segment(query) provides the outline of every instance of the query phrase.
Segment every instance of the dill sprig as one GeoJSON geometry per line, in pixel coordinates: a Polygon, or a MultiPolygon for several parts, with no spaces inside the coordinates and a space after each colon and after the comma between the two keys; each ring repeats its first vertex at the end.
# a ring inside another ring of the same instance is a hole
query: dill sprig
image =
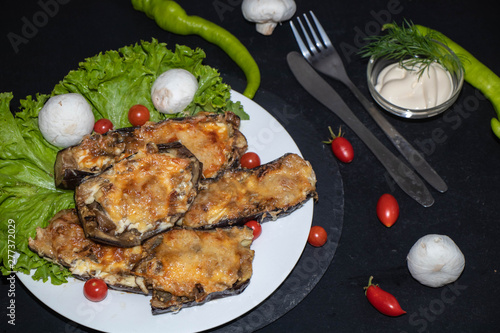
{"type": "Polygon", "coordinates": [[[462,67],[460,60],[452,55],[447,49],[442,46],[446,44],[439,34],[432,32],[426,35],[421,34],[419,30],[414,27],[413,23],[409,22],[405,20],[401,26],[396,23],[385,24],[382,29],[388,33],[384,35],[370,36],[366,38],[369,43],[361,48],[359,54],[364,57],[386,58],[392,60],[397,60],[402,67],[408,70],[414,70],[419,67],[418,73],[420,77],[432,63],[436,62],[440,64],[450,72],[454,72],[458,70],[462,67]]]}

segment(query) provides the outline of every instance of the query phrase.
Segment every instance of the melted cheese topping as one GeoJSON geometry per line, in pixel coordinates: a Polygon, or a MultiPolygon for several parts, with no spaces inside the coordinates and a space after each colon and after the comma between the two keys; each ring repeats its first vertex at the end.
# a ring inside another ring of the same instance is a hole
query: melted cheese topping
{"type": "Polygon", "coordinates": [[[221,178],[209,183],[207,188],[202,190],[195,199],[189,210],[182,219],[182,225],[195,228],[213,224],[225,219],[231,220],[250,215],[274,211],[281,209],[285,210],[298,204],[307,199],[315,190],[316,179],[311,165],[296,154],[290,154],[276,161],[253,170],[236,170],[225,172],[221,178]],[[265,170],[264,173],[257,170],[265,170]]]}
{"type": "Polygon", "coordinates": [[[124,160],[114,165],[112,172],[106,172],[100,175],[92,187],[92,194],[87,198],[85,203],[89,204],[93,201],[97,201],[116,225],[115,235],[123,232],[128,229],[135,229],[142,233],[154,229],[172,226],[168,218],[174,215],[184,213],[189,207],[193,186],[191,173],[186,171],[192,162],[188,159],[175,157],[167,153],[144,154],[139,153],[134,158],[124,160]]]}
{"type": "Polygon", "coordinates": [[[72,274],[82,277],[98,277],[104,279],[106,283],[134,288],[140,287],[136,284],[136,277],[132,275],[130,271],[142,257],[144,249],[140,246],[129,248],[120,248],[96,243],[86,238],[83,230],[79,224],[78,217],[74,209],[61,212],[54,217],[46,228],[37,228],[37,235],[35,239],[29,239],[29,247],[40,255],[69,268],[72,274]]]}
{"type": "Polygon", "coordinates": [[[223,121],[223,117],[213,117],[197,116],[181,121],[166,121],[155,123],[148,123],[136,129],[132,132],[114,132],[105,136],[95,135],[85,137],[79,145],[70,148],[77,165],[73,166],[83,171],[97,171],[102,170],[117,161],[129,156],[138,150],[143,149],[148,142],[163,144],[179,141],[191,151],[203,164],[203,177],[208,178],[214,177],[231,162],[235,149],[246,150],[246,141],[241,133],[235,131],[231,123],[223,121]]]}
{"type": "Polygon", "coordinates": [[[212,231],[197,231],[182,229],[169,231],[157,237],[163,237],[161,244],[153,249],[154,257],[140,264],[135,273],[143,277],[157,289],[163,290],[177,296],[186,296],[197,297],[200,289],[204,295],[214,292],[222,291],[232,287],[238,281],[245,281],[250,278],[252,271],[251,264],[253,259],[254,251],[249,249],[253,236],[252,230],[248,228],[233,228],[227,230],[219,229],[212,231]]]}
{"type": "Polygon", "coordinates": [[[159,138],[167,142],[179,141],[194,154],[203,165],[203,175],[207,178],[215,176],[221,168],[227,162],[227,157],[230,153],[232,149],[232,141],[231,137],[233,133],[227,123],[215,122],[165,122],[157,126],[145,127],[138,135],[142,140],[155,142],[159,138]]]}

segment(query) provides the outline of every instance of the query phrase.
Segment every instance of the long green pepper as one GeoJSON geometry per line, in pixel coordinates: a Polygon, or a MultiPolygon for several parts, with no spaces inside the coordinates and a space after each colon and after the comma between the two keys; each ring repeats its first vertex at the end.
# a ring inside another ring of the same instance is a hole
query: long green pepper
{"type": "Polygon", "coordinates": [[[462,62],[465,74],[464,80],[482,92],[485,97],[488,98],[493,105],[497,114],[497,118],[491,118],[491,127],[495,135],[500,139],[500,122],[498,118],[500,118],[500,78],[492,71],[461,46],[441,33],[426,27],[418,25],[414,26],[424,35],[431,34],[437,34],[451,50],[461,58],[466,58],[462,62]]]}
{"type": "Polygon", "coordinates": [[[247,80],[247,85],[243,93],[247,97],[252,99],[260,85],[260,71],[258,66],[246,47],[232,34],[223,28],[209,21],[198,16],[189,16],[181,6],[174,1],[162,0],[132,0],[133,9],[144,12],[149,18],[154,19],[157,24],[163,29],[170,32],[181,35],[198,35],[209,42],[218,46],[241,68],[245,75],[247,80]]]}

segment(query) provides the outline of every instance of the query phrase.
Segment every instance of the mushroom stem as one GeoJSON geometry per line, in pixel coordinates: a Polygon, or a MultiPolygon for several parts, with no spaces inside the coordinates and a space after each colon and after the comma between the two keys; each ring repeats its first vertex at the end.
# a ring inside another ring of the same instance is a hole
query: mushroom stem
{"type": "Polygon", "coordinates": [[[267,36],[272,34],[277,24],[276,22],[268,22],[264,23],[256,23],[256,31],[262,34],[267,36]]]}

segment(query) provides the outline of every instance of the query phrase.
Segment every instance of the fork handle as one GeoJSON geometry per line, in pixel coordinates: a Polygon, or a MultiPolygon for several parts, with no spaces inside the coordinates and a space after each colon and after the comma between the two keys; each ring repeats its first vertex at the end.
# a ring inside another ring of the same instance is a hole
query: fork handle
{"type": "Polygon", "coordinates": [[[420,175],[432,186],[441,193],[446,192],[448,188],[444,181],[417,150],[389,123],[379,110],[375,107],[373,103],[368,100],[352,82],[349,80],[344,82],[351,91],[368,112],[398,150],[420,175]]]}

